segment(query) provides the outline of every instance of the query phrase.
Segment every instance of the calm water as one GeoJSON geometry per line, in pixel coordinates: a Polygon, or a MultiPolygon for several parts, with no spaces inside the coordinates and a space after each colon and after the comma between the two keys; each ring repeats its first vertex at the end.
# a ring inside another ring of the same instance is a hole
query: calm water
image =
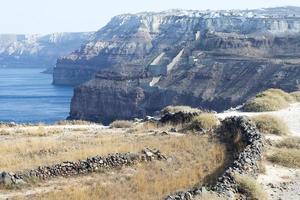
{"type": "Polygon", "coordinates": [[[18,68],[12,69],[4,68],[0,68],[0,121],[11,121],[23,123],[28,122],[34,123],[39,122],[52,123],[58,120],[65,119],[68,115],[70,106],[70,102],[73,92],[72,87],[56,86],[52,86],[52,75],[39,73],[44,70],[42,69],[27,68],[23,69],[18,68]]]}

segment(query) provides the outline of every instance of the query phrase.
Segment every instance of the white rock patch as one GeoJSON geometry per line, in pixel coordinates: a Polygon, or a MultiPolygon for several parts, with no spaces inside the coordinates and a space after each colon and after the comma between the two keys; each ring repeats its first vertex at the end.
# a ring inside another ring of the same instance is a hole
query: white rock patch
{"type": "Polygon", "coordinates": [[[157,77],[153,77],[152,81],[148,84],[152,87],[156,85],[154,84],[157,84],[159,81],[161,77],[161,76],[157,77]]]}
{"type": "Polygon", "coordinates": [[[171,71],[175,65],[179,62],[182,55],[183,55],[184,49],[182,49],[177,56],[173,59],[171,63],[167,65],[167,72],[171,71]]]}
{"type": "Polygon", "coordinates": [[[164,57],[165,53],[164,52],[162,53],[157,57],[156,57],[150,65],[158,65],[163,57],[164,57]]]}

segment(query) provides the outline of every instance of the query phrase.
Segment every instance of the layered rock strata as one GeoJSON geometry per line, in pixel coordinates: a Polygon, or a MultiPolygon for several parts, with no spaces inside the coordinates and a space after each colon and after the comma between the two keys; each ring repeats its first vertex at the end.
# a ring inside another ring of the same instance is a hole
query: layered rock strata
{"type": "Polygon", "coordinates": [[[36,67],[49,68],[47,73],[52,73],[52,69],[55,67],[56,61],[59,57],[64,56],[70,53],[84,44],[91,38],[93,33],[56,33],[45,35],[26,35],[4,34],[0,34],[0,67],[19,67],[23,68],[28,67],[36,67]]]}
{"type": "Polygon", "coordinates": [[[147,13],[131,14],[116,16],[104,27],[95,34],[94,39],[90,41],[80,49],[58,60],[54,73],[54,84],[81,85],[76,88],[71,107],[70,118],[75,119],[83,119],[108,122],[117,119],[124,119],[149,115],[169,105],[187,105],[220,111],[236,106],[260,92],[269,88],[280,88],[289,92],[300,89],[300,9],[288,7],[261,10],[243,11],[171,11],[156,13],[147,13]]]}

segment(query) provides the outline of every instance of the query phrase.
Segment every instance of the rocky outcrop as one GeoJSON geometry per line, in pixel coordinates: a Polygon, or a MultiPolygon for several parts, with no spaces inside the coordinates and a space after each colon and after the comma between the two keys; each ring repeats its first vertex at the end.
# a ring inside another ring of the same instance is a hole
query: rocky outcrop
{"type": "Polygon", "coordinates": [[[101,169],[109,169],[132,165],[138,162],[145,162],[155,160],[163,160],[167,158],[157,150],[152,150],[147,148],[140,153],[135,153],[113,154],[106,157],[95,156],[95,157],[88,158],[85,160],[80,160],[76,162],[65,162],[51,166],[38,167],[37,169],[29,170],[30,171],[11,173],[13,172],[0,172],[0,185],[24,184],[33,179],[39,179],[44,180],[55,177],[62,176],[66,177],[94,172],[101,169]]]}
{"type": "Polygon", "coordinates": [[[75,52],[58,60],[54,73],[54,83],[78,85],[82,83],[75,91],[71,106],[70,119],[77,119],[100,120],[106,122],[116,119],[124,119],[149,115],[169,105],[188,105],[221,111],[237,105],[260,92],[269,88],[280,88],[289,92],[300,89],[300,46],[300,9],[294,8],[278,8],[278,12],[274,9],[246,11],[172,11],[157,13],[142,13],[134,15],[121,15],[114,18],[103,28],[96,33],[94,39],[75,52]],[[114,75],[109,74],[108,71],[122,76],[126,74],[124,78],[118,78],[114,75]]]}
{"type": "Polygon", "coordinates": [[[53,33],[55,34],[43,35],[22,35],[4,34],[0,34],[0,67],[41,67],[45,68],[54,67],[57,59],[61,56],[67,55],[87,42],[91,37],[93,33],[53,33]]]}
{"type": "MultiPolygon", "coordinates": [[[[231,117],[233,118],[228,118],[222,121],[222,126],[220,130],[221,138],[226,141],[229,145],[233,145],[235,147],[235,151],[236,157],[232,164],[226,169],[222,176],[220,176],[215,184],[210,186],[210,190],[218,193],[222,196],[231,199],[235,199],[235,194],[240,193],[239,188],[234,176],[238,174],[241,175],[248,175],[256,177],[259,172],[259,161],[261,160],[263,152],[263,141],[261,133],[257,129],[247,118],[243,117],[231,117]]],[[[193,197],[199,195],[203,192],[208,191],[202,185],[194,188],[188,191],[178,193],[167,197],[166,200],[189,200],[193,197]]]]}

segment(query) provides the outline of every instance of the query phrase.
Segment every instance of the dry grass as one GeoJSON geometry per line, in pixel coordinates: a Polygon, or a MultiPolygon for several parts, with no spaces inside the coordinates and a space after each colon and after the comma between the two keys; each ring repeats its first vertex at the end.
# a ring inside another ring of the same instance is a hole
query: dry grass
{"type": "Polygon", "coordinates": [[[110,127],[115,128],[129,128],[133,127],[133,123],[132,121],[124,120],[117,120],[113,122],[110,124],[110,127]]]}
{"type": "Polygon", "coordinates": [[[281,135],[286,135],[290,134],[290,132],[288,126],[279,118],[274,116],[268,115],[259,115],[251,118],[252,120],[256,125],[260,132],[267,134],[281,135]]]}
{"type": "Polygon", "coordinates": [[[210,113],[203,113],[198,116],[194,117],[190,124],[189,123],[187,128],[191,130],[211,130],[216,127],[219,123],[219,121],[217,117],[214,114],[210,113]]]}
{"type": "Polygon", "coordinates": [[[298,91],[291,93],[291,94],[297,102],[300,102],[300,91],[298,91]]]}
{"type": "MultiPolygon", "coordinates": [[[[156,161],[149,163],[139,164],[132,167],[123,168],[118,170],[105,171],[84,176],[79,176],[66,179],[54,179],[58,181],[48,185],[49,189],[40,189],[37,187],[44,187],[48,182],[42,182],[32,186],[33,190],[42,192],[33,196],[29,196],[28,199],[53,199],[57,200],[68,199],[103,199],[104,196],[106,200],[119,199],[141,199],[145,200],[160,199],[174,192],[190,188],[197,184],[201,184],[213,180],[223,172],[224,166],[228,165],[232,159],[225,144],[221,143],[210,135],[202,136],[190,134],[186,135],[177,132],[176,135],[155,135],[155,132],[163,131],[170,128],[169,126],[160,126],[156,123],[149,123],[134,124],[131,128],[115,129],[103,129],[90,124],[90,129],[83,131],[75,131],[69,128],[61,130],[56,134],[41,134],[41,137],[36,137],[37,133],[31,133],[35,130],[42,133],[52,130],[48,127],[28,127],[28,129],[6,129],[11,131],[10,135],[0,136],[1,145],[0,148],[0,169],[4,171],[17,171],[55,164],[64,161],[70,161],[77,160],[96,155],[105,155],[118,152],[137,152],[146,147],[158,149],[170,158],[166,161],[156,161]],[[127,169],[130,173],[122,172],[127,169]]],[[[24,199],[23,195],[20,199],[24,199]]]]}
{"type": "Polygon", "coordinates": [[[188,106],[168,106],[162,110],[162,113],[176,113],[180,112],[187,113],[199,113],[203,112],[201,110],[196,108],[192,108],[188,106]]]}
{"type": "Polygon", "coordinates": [[[6,128],[2,128],[0,131],[0,135],[5,136],[5,135],[14,136],[35,136],[39,137],[48,136],[61,133],[62,130],[58,128],[54,128],[48,129],[44,126],[43,125],[39,125],[37,126],[29,126],[31,127],[17,126],[12,128],[8,127],[6,128]]]}
{"type": "Polygon", "coordinates": [[[300,149],[300,138],[298,137],[289,137],[287,138],[286,138],[280,141],[275,144],[277,146],[275,147],[281,148],[296,149],[300,149]]]}
{"type": "Polygon", "coordinates": [[[247,101],[243,107],[243,110],[247,112],[259,112],[272,111],[276,111],[287,107],[291,104],[289,103],[295,102],[295,98],[290,94],[283,91],[279,89],[270,89],[260,93],[253,98],[247,101]]]}
{"type": "Polygon", "coordinates": [[[94,124],[93,122],[81,120],[62,120],[55,123],[57,125],[87,125],[94,124]]]}
{"type": "Polygon", "coordinates": [[[300,168],[300,138],[296,137],[288,137],[275,143],[274,147],[269,150],[271,150],[269,154],[268,156],[267,154],[267,159],[272,162],[286,167],[295,168],[300,168]]]}
{"type": "MultiPolygon", "coordinates": [[[[230,159],[226,156],[226,147],[215,139],[203,136],[201,137],[194,135],[188,135],[184,136],[146,136],[122,137],[111,138],[106,143],[103,137],[102,142],[93,140],[102,147],[98,149],[92,144],[94,149],[99,151],[100,153],[104,151],[113,152],[118,148],[118,152],[128,151],[135,152],[146,146],[159,149],[169,157],[168,161],[157,161],[149,163],[137,165],[130,171],[134,171],[130,175],[116,172],[110,173],[95,174],[89,181],[81,181],[72,185],[71,183],[56,191],[52,191],[46,194],[35,195],[35,199],[53,199],[57,200],[68,199],[76,199],[80,200],[93,199],[103,199],[108,200],[141,199],[145,200],[160,199],[171,193],[184,189],[186,189],[209,179],[207,176],[213,174],[213,178],[222,172],[224,165],[228,163],[230,159]]],[[[75,158],[73,153],[64,158],[68,160],[72,157],[75,158]]],[[[85,148],[80,148],[80,152],[84,152],[85,148]]],[[[90,155],[95,155],[95,151],[94,153],[90,155]]],[[[32,196],[30,199],[34,199],[32,196]]]]}
{"type": "Polygon", "coordinates": [[[253,178],[249,176],[243,175],[235,175],[235,179],[238,185],[239,185],[239,189],[244,193],[248,195],[251,200],[268,200],[268,197],[266,192],[258,182],[253,178]]]}
{"type": "Polygon", "coordinates": [[[298,149],[289,149],[285,148],[279,149],[281,148],[277,148],[273,150],[272,154],[267,156],[267,159],[272,162],[286,167],[295,168],[300,168],[300,150],[298,149]]]}

